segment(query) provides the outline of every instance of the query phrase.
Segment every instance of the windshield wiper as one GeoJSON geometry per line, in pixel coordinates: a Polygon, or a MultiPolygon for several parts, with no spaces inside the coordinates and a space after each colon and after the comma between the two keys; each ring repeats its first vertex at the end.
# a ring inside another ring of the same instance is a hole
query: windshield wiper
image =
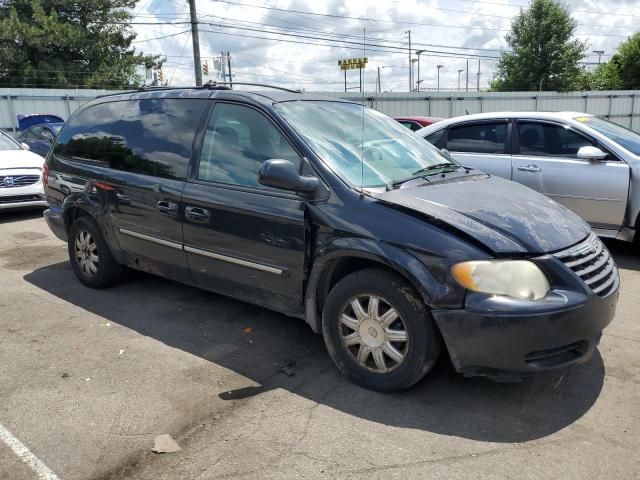
{"type": "Polygon", "coordinates": [[[430,172],[434,172],[430,174],[453,172],[463,167],[455,163],[449,162],[445,162],[427,166],[415,172],[410,176],[403,179],[391,181],[387,186],[387,190],[391,190],[406,182],[410,181],[423,176],[427,176],[430,172]]]}
{"type": "Polygon", "coordinates": [[[449,162],[444,162],[436,164],[427,166],[417,171],[412,173],[412,176],[418,176],[429,172],[435,170],[439,169],[443,169],[447,167],[453,167],[453,172],[461,167],[455,163],[449,162]]]}

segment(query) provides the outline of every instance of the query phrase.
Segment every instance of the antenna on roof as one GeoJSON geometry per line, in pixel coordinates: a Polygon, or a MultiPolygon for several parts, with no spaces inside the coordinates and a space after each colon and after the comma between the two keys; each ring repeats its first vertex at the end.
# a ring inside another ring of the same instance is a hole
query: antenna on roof
{"type": "MultiPolygon", "coordinates": [[[[364,153],[365,131],[365,78],[361,66],[360,70],[361,80],[362,108],[362,127],[361,150],[361,187],[360,194],[362,198],[364,195],[364,153]]],[[[366,28],[363,28],[363,59],[366,59],[366,28]]]]}

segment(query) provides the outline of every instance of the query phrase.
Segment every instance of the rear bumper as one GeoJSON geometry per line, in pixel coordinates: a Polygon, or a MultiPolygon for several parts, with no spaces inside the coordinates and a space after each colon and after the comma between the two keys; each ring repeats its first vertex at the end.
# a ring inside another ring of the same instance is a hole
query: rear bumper
{"type": "Polygon", "coordinates": [[[560,368],[588,361],[594,353],[603,330],[614,318],[618,295],[618,287],[606,297],[569,291],[554,291],[549,293],[545,299],[535,302],[508,300],[504,298],[469,295],[465,309],[433,311],[433,314],[448,348],[454,366],[458,372],[471,376],[478,375],[521,375],[560,368]]]}
{"type": "Polygon", "coordinates": [[[62,241],[67,242],[67,234],[63,215],[60,206],[54,205],[50,205],[48,209],[44,211],[43,215],[47,224],[52,232],[62,241]]]}

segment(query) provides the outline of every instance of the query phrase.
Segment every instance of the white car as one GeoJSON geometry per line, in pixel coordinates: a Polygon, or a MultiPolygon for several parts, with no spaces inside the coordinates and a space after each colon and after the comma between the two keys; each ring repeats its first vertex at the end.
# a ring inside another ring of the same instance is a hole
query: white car
{"type": "Polygon", "coordinates": [[[44,160],[41,156],[31,152],[24,146],[18,143],[7,134],[0,132],[0,210],[19,208],[46,207],[47,203],[45,197],[42,179],[42,172],[44,160]]]}

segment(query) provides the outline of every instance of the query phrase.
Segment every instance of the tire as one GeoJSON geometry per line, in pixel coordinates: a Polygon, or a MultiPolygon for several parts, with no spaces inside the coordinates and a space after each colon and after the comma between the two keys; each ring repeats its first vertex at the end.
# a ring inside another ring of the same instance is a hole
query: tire
{"type": "Polygon", "coordinates": [[[100,231],[98,226],[94,220],[86,215],[75,220],[68,232],[68,251],[71,264],[75,274],[82,284],[92,288],[103,288],[113,285],[119,281],[122,275],[123,267],[116,262],[100,231]]]}
{"type": "Polygon", "coordinates": [[[330,292],[324,305],[322,322],[324,339],[330,356],[339,370],[354,382],[366,388],[386,392],[404,390],[421,380],[436,362],[441,350],[441,337],[429,312],[419,296],[408,282],[398,275],[379,269],[367,269],[350,274],[338,282],[330,292]],[[362,310],[354,308],[354,301],[358,302],[362,310]],[[395,321],[392,309],[398,314],[395,321]]]}

